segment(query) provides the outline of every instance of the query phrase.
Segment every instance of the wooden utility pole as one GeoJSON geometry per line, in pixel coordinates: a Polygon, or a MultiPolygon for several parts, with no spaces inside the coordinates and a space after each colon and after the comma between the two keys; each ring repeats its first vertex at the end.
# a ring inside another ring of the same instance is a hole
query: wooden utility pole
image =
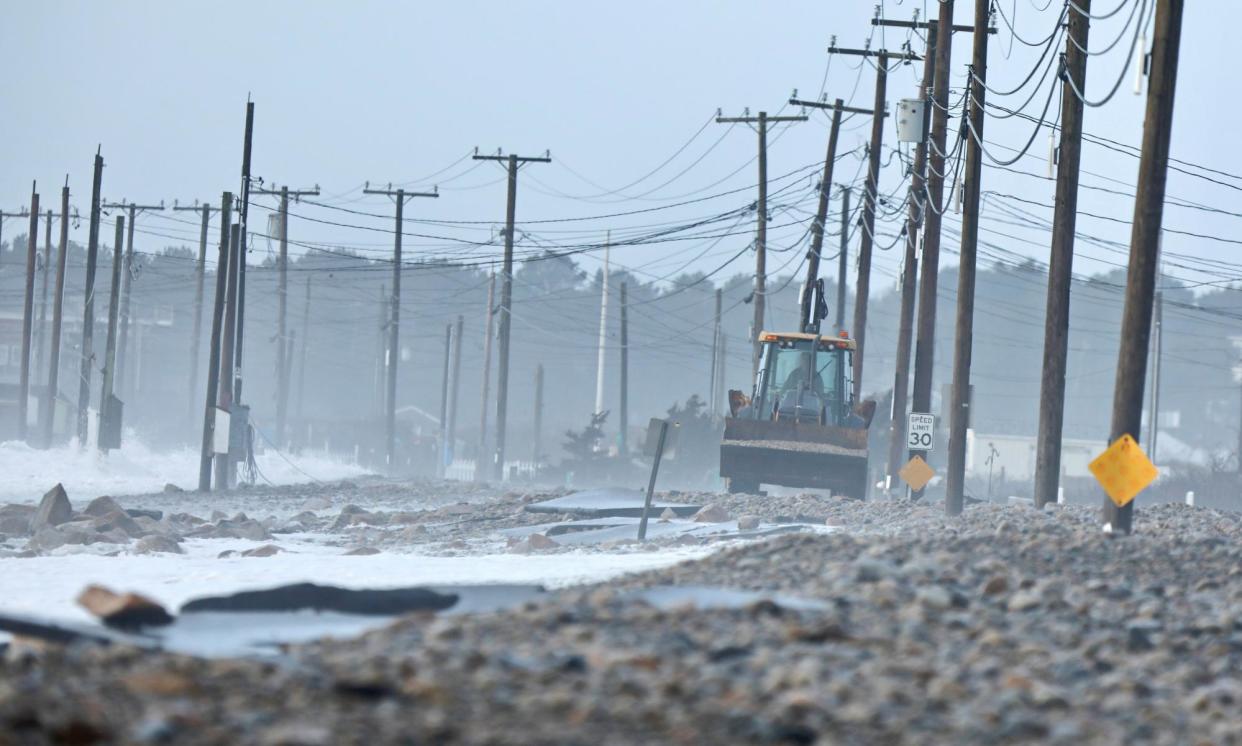
{"type": "Polygon", "coordinates": [[[297,202],[303,196],[317,196],[321,193],[318,188],[298,190],[290,190],[286,185],[277,189],[253,189],[252,195],[279,195],[279,253],[277,263],[277,332],[275,341],[277,346],[275,398],[276,396],[276,420],[274,441],[282,446],[285,442],[289,381],[288,374],[290,365],[287,358],[288,340],[287,315],[288,213],[290,196],[297,202]]]}
{"type": "Polygon", "coordinates": [[[198,384],[199,352],[201,348],[201,334],[205,273],[205,265],[210,217],[213,207],[205,202],[202,206],[173,206],[173,211],[192,211],[201,212],[201,224],[199,249],[195,272],[195,301],[190,356],[190,411],[192,416],[196,407],[195,403],[199,395],[198,384]]]}
{"type": "Polygon", "coordinates": [[[244,258],[240,245],[240,224],[234,223],[228,226],[228,243],[229,247],[228,272],[220,358],[217,400],[217,407],[229,414],[229,431],[225,434],[230,446],[226,452],[215,459],[215,484],[217,489],[232,489],[235,476],[234,452],[232,445],[233,418],[237,401],[235,388],[236,380],[236,342],[240,323],[239,314],[239,289],[244,258]]]}
{"type": "Polygon", "coordinates": [[[835,333],[845,329],[845,308],[847,289],[848,261],[848,252],[850,232],[850,202],[851,190],[849,186],[841,185],[840,189],[842,204],[840,227],[835,320],[835,333]]]}
{"type": "Polygon", "coordinates": [[[79,448],[86,448],[88,439],[90,394],[90,382],[93,364],[94,288],[97,263],[101,214],[100,201],[101,180],[104,163],[101,155],[97,151],[94,164],[90,219],[89,225],[84,297],[84,315],[81,346],[81,366],[79,380],[79,391],[77,405],[77,431],[79,448]]]}
{"type": "Polygon", "coordinates": [[[1048,276],[1043,359],[1039,405],[1039,426],[1037,440],[1033,497],[1037,508],[1057,501],[1061,468],[1061,456],[1073,258],[1076,224],[1079,170],[1081,158],[1084,103],[1074,90],[1085,91],[1089,24],[1090,0],[1080,0],[1068,10],[1068,32],[1063,60],[1064,72],[1070,82],[1062,84],[1060,144],[1058,150],[1056,191],[1048,276]]]}
{"type": "Polygon", "coordinates": [[[100,399],[97,434],[97,446],[100,451],[105,453],[111,448],[109,434],[113,427],[114,418],[121,414],[114,410],[116,399],[114,392],[116,381],[117,346],[119,305],[122,281],[123,255],[125,217],[118,214],[116,221],[109,303],[106,345],[100,399]]]}
{"type": "Polygon", "coordinates": [[[601,280],[601,296],[597,353],[597,371],[595,397],[593,414],[602,414],[604,410],[604,389],[606,353],[608,304],[609,288],[610,231],[605,237],[604,259],[601,280]]]}
{"type": "Polygon", "coordinates": [[[451,368],[452,346],[453,341],[452,336],[453,327],[451,323],[445,325],[444,344],[444,355],[440,403],[439,424],[439,445],[436,470],[437,477],[443,475],[446,464],[445,460],[448,450],[448,437],[449,381],[451,368]]]}
{"type": "Polygon", "coordinates": [[[964,478],[968,430],[971,422],[970,378],[973,341],[973,319],[981,190],[982,140],[984,135],[988,34],[991,0],[975,0],[975,30],[969,79],[970,97],[967,128],[969,136],[966,141],[965,198],[963,205],[953,373],[949,414],[950,426],[946,483],[945,511],[947,515],[958,515],[962,512],[965,491],[964,478]]]}
{"type": "Polygon", "coordinates": [[[542,448],[542,426],[544,370],[542,364],[538,364],[536,368],[535,383],[534,416],[532,451],[532,461],[537,467],[540,461],[542,448]]]}
{"type": "Polygon", "coordinates": [[[817,211],[810,227],[811,237],[811,245],[807,255],[807,273],[802,292],[799,331],[817,334],[820,325],[819,320],[815,315],[812,302],[816,282],[818,278],[828,206],[842,111],[844,107],[843,100],[839,98],[831,105],[819,102],[803,101],[793,98],[789,102],[794,105],[809,106],[833,110],[825,160],[818,191],[817,211]]]}
{"type": "MultiPolygon", "coordinates": [[[[40,295],[37,327],[34,337],[34,363],[32,367],[32,376],[37,377],[43,374],[44,350],[47,344],[47,298],[49,290],[49,281],[52,268],[52,226],[53,210],[49,208],[45,211],[44,248],[40,286],[40,295]]],[[[45,408],[44,397],[39,397],[39,413],[45,408]]]]}
{"type": "Polygon", "coordinates": [[[741,124],[757,124],[758,140],[758,198],[756,214],[757,230],[755,246],[756,254],[756,267],[753,298],[754,316],[752,335],[752,376],[757,373],[761,348],[760,338],[765,324],[766,289],[766,248],[767,204],[767,139],[769,125],[776,123],[807,121],[807,116],[770,116],[762,110],[757,117],[746,115],[739,117],[716,116],[716,123],[741,124]]]}
{"type": "Polygon", "coordinates": [[[852,331],[856,347],[853,357],[853,393],[856,401],[860,399],[863,377],[871,260],[874,238],[876,205],[878,198],[878,182],[886,106],[887,69],[889,56],[885,50],[880,50],[876,56],[876,85],[867,177],[866,176],[863,209],[863,229],[860,246],[856,284],[854,320],[852,331]]]}
{"type": "Polygon", "coordinates": [[[495,271],[490,272],[488,289],[482,371],[479,446],[478,454],[476,459],[475,480],[482,482],[484,473],[483,466],[485,455],[489,452],[488,445],[488,419],[490,388],[490,375],[492,342],[494,322],[494,311],[495,271]]]}
{"type": "MultiPolygon", "coordinates": [[[[239,404],[243,401],[242,394],[243,384],[242,373],[243,347],[245,323],[246,269],[248,250],[248,214],[251,191],[251,162],[254,116],[254,102],[247,100],[241,172],[240,203],[238,211],[239,249],[236,265],[238,277],[236,303],[235,346],[232,373],[234,380],[231,402],[239,404]]],[[[232,484],[233,469],[230,461],[230,488],[232,484]]]]}
{"type": "Polygon", "coordinates": [[[708,396],[709,400],[709,412],[713,418],[718,414],[718,400],[717,391],[719,387],[719,345],[721,333],[722,299],[722,288],[715,288],[715,306],[712,345],[711,350],[712,357],[711,362],[708,396]]]}
{"type": "Polygon", "coordinates": [[[61,338],[63,317],[63,304],[66,273],[69,214],[69,197],[68,176],[66,176],[66,183],[62,190],[61,217],[61,226],[56,266],[56,281],[53,299],[53,313],[49,359],[47,393],[45,399],[47,406],[40,411],[42,437],[41,446],[47,448],[51,446],[54,438],[55,410],[58,398],[61,338]]]}
{"type": "MultiPolygon", "coordinates": [[[[888,463],[889,487],[898,484],[900,470],[905,462],[908,392],[918,265],[918,237],[925,207],[925,175],[927,155],[927,139],[925,135],[916,145],[911,174],[903,272],[901,282],[901,297],[893,393],[893,402],[888,463]]],[[[928,25],[920,99],[928,107],[933,83],[938,30],[938,23],[933,22],[928,25]]]]}
{"type": "Polygon", "coordinates": [[[198,488],[200,492],[210,491],[211,487],[218,392],[221,364],[221,350],[224,320],[225,300],[229,280],[232,276],[230,239],[232,194],[224,191],[221,201],[221,224],[216,273],[216,280],[208,355],[207,380],[202,436],[200,448],[200,462],[198,488]]]}
{"type": "Polygon", "coordinates": [[[620,400],[618,427],[619,429],[618,450],[622,458],[626,458],[628,451],[627,435],[628,427],[628,317],[627,284],[622,282],[619,289],[620,297],[620,400]]]}
{"type": "Polygon", "coordinates": [[[130,391],[127,386],[125,371],[128,348],[130,321],[130,298],[135,277],[133,241],[137,214],[143,211],[165,209],[163,202],[158,205],[139,205],[122,200],[118,203],[106,203],[101,206],[105,209],[122,209],[128,211],[128,231],[121,278],[119,320],[119,339],[117,348],[116,367],[114,383],[124,398],[128,399],[130,391]]]}
{"type": "Polygon", "coordinates": [[[508,169],[508,181],[505,237],[500,308],[496,434],[493,468],[494,479],[504,479],[505,433],[507,421],[507,395],[509,368],[513,266],[513,250],[515,223],[515,208],[518,170],[520,166],[530,162],[551,163],[550,157],[522,157],[515,155],[476,155],[472,158],[479,160],[506,161],[508,169]]]}
{"type": "Polygon", "coordinates": [[[450,465],[455,458],[456,430],[458,411],[462,349],[463,345],[464,320],[463,316],[458,315],[453,335],[453,361],[451,391],[449,399],[448,428],[447,437],[448,451],[446,455],[446,460],[450,465]]]}
{"type": "MultiPolygon", "coordinates": [[[[932,117],[927,163],[926,205],[922,254],[922,272],[919,279],[917,322],[914,357],[914,370],[910,412],[930,414],[934,367],[939,258],[944,191],[945,162],[952,41],[953,33],[937,33],[931,105],[932,117]]],[[[952,27],[954,0],[942,0],[939,6],[938,31],[952,27]]],[[[909,455],[927,456],[923,450],[909,450],[909,455]]],[[[913,493],[916,498],[922,496],[922,490],[913,493]]]]}
{"type": "MultiPolygon", "coordinates": [[[[1131,241],[1131,248],[1121,329],[1110,438],[1112,443],[1126,434],[1139,436],[1152,311],[1169,155],[1184,0],[1157,0],[1146,109],[1131,241]]],[[[1129,533],[1132,529],[1133,501],[1119,508],[1107,496],[1104,500],[1103,520],[1114,532],[1129,533]]]]}
{"type": "Polygon", "coordinates": [[[22,327],[21,358],[17,414],[17,439],[24,441],[27,437],[27,423],[30,388],[31,364],[31,350],[33,323],[33,310],[35,275],[35,266],[37,262],[37,244],[39,209],[39,196],[36,182],[32,182],[32,188],[25,277],[25,288],[22,327]]]}
{"type": "Polygon", "coordinates": [[[403,212],[406,201],[415,197],[438,198],[438,192],[407,192],[403,189],[391,190],[391,183],[387,189],[371,189],[367,184],[364,189],[365,194],[385,195],[393,199],[396,205],[395,216],[391,313],[388,330],[389,335],[387,368],[385,441],[386,447],[386,468],[391,475],[396,467],[396,396],[400,338],[399,333],[400,318],[402,259],[403,212]]]}

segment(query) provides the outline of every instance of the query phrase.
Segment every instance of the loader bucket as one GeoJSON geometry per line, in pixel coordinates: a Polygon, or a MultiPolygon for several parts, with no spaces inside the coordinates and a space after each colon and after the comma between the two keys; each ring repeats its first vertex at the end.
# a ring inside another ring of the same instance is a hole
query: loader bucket
{"type": "Polygon", "coordinates": [[[865,498],[867,479],[867,430],[784,420],[775,421],[726,418],[721,451],[720,474],[729,480],[730,492],[757,492],[760,484],[823,489],[858,499],[865,498]]]}

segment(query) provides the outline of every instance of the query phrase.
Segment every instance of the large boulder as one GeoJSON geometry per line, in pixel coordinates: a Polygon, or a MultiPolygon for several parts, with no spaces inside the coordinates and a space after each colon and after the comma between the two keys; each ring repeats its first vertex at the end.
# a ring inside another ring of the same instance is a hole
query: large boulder
{"type": "Polygon", "coordinates": [[[0,507],[0,533],[12,536],[25,536],[30,534],[31,519],[35,511],[35,507],[30,505],[23,505],[11,504],[0,507]]]}
{"type": "Polygon", "coordinates": [[[123,511],[113,511],[95,519],[94,524],[95,529],[102,533],[117,531],[124,533],[128,538],[140,538],[147,533],[136,520],[123,511]]]}
{"type": "Polygon", "coordinates": [[[73,509],[62,484],[58,484],[44,495],[30,520],[30,533],[36,533],[42,528],[58,526],[69,521],[73,515],[73,509]]]}
{"type": "Polygon", "coordinates": [[[82,512],[87,515],[95,517],[103,517],[114,512],[125,512],[120,504],[110,496],[102,496],[94,499],[84,508],[82,512]]]}

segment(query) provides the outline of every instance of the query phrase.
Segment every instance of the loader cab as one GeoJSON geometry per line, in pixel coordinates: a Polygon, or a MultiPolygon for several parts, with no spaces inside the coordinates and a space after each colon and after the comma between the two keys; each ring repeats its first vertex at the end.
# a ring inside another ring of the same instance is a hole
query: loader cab
{"type": "Polygon", "coordinates": [[[853,341],[843,336],[824,337],[820,335],[764,332],[760,338],[762,344],[761,359],[749,410],[742,416],[754,419],[840,426],[848,425],[853,409],[852,352],[855,346],[853,341]]]}

